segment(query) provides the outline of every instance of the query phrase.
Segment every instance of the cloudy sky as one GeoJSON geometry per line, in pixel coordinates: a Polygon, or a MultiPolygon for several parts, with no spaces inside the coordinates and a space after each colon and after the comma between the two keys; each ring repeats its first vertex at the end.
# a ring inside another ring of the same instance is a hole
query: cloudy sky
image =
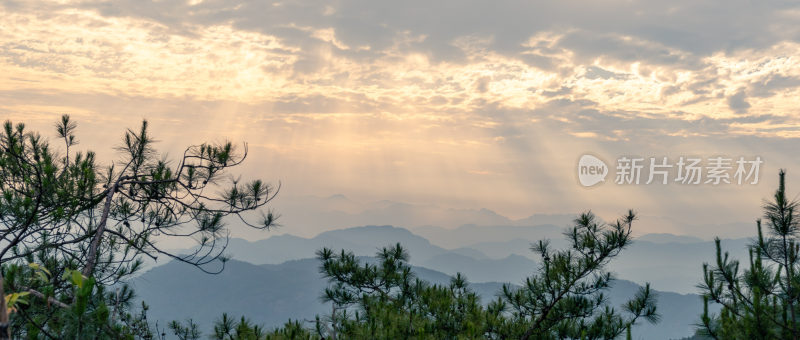
{"type": "Polygon", "coordinates": [[[513,219],[536,213],[570,213],[590,209],[610,218],[632,207],[645,216],[670,218],[674,225],[641,223],[646,231],[692,233],[686,224],[750,222],[760,215],[759,205],[775,188],[778,168],[788,168],[790,192],[800,192],[800,165],[796,148],[800,143],[800,7],[794,1],[616,1],[269,1],[173,0],[85,1],[3,0],[0,11],[0,116],[46,131],[60,114],[68,113],[78,120],[82,147],[96,150],[108,160],[125,127],[136,126],[142,118],[150,120],[163,149],[175,155],[184,145],[227,138],[249,142],[251,158],[243,173],[283,184],[283,197],[344,195],[359,202],[388,200],[463,209],[490,209],[513,219]],[[622,155],[649,157],[762,157],[761,179],[758,185],[614,185],[614,162],[622,155]],[[577,160],[585,153],[596,155],[613,167],[606,183],[587,189],[577,183],[577,160]]]}

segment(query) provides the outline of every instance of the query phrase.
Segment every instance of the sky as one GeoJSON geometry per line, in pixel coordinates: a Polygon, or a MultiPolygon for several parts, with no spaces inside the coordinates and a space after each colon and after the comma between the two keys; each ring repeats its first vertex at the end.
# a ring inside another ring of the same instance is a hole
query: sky
{"type": "MultiPolygon", "coordinates": [[[[23,122],[47,135],[60,114],[70,114],[79,124],[80,147],[97,151],[103,160],[111,160],[124,130],[148,119],[162,151],[176,156],[187,145],[228,139],[248,142],[249,158],[240,173],[283,185],[275,208],[287,207],[283,216],[286,229],[303,235],[325,229],[324,221],[293,225],[304,198],[343,197],[365,205],[385,200],[448,209],[491,211],[514,220],[534,214],[574,213],[591,209],[609,220],[632,207],[642,215],[641,231],[706,235],[699,225],[752,222],[761,215],[760,205],[776,189],[778,168],[787,168],[789,193],[800,193],[800,164],[796,152],[800,136],[800,5],[792,1],[614,1],[287,1],[160,0],[88,1],[2,0],[0,10],[0,118],[23,122]],[[682,184],[620,185],[613,182],[617,159],[623,156],[676,160],[683,157],[762,158],[759,183],[740,185],[682,184]],[[589,188],[579,185],[577,161],[584,154],[595,155],[611,168],[606,181],[589,188]]],[[[753,233],[740,228],[722,236],[753,233]]],[[[424,226],[422,218],[407,223],[424,226]]]]}

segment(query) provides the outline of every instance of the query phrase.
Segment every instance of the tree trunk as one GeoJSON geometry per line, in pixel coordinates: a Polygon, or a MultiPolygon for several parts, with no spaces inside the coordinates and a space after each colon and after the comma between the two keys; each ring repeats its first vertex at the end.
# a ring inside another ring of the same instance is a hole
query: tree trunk
{"type": "Polygon", "coordinates": [[[10,326],[4,290],[4,278],[0,272],[0,340],[5,339],[10,339],[10,326]]]}
{"type": "Polygon", "coordinates": [[[90,247],[87,256],[87,263],[82,272],[84,276],[88,277],[92,276],[97,258],[97,251],[106,227],[107,221],[109,214],[114,193],[118,185],[119,181],[112,187],[109,187],[103,208],[101,218],[94,236],[90,244],[90,247]]]}

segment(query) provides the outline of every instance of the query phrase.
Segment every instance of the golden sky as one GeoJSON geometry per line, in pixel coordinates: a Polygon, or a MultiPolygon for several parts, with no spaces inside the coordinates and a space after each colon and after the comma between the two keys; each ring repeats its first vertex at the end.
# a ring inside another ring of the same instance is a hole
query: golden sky
{"type": "Polygon", "coordinates": [[[448,208],[489,209],[515,219],[535,213],[571,213],[591,208],[610,218],[630,207],[652,218],[668,217],[677,222],[642,226],[649,231],[690,233],[683,223],[749,222],[758,217],[760,201],[773,190],[778,167],[788,168],[791,179],[800,179],[800,165],[795,156],[800,134],[800,30],[800,8],[789,3],[736,1],[562,1],[549,3],[525,1],[332,1],[327,4],[310,1],[32,1],[0,1],[0,117],[25,122],[41,130],[49,129],[57,116],[67,112],[79,121],[82,147],[94,149],[107,157],[125,127],[136,126],[143,117],[151,121],[164,149],[176,154],[182,145],[227,138],[249,142],[251,158],[245,174],[283,183],[285,197],[345,195],[361,202],[388,200],[448,208]],[[574,175],[577,159],[587,151],[613,162],[619,155],[662,156],[760,156],[765,159],[761,184],[749,186],[620,186],[609,183],[590,189],[581,188],[574,175]]]}

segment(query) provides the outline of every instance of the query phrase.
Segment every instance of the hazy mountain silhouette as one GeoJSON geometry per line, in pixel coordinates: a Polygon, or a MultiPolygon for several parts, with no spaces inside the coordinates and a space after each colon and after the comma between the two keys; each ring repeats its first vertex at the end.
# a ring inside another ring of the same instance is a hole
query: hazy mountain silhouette
{"type": "MultiPolygon", "coordinates": [[[[190,318],[202,325],[208,326],[224,312],[237,316],[246,316],[256,322],[271,327],[278,326],[290,319],[313,320],[315,315],[329,312],[329,306],[323,305],[320,296],[327,283],[319,274],[319,263],[317,259],[301,259],[278,264],[257,265],[234,260],[228,262],[224,271],[216,275],[206,274],[186,264],[174,261],[155,268],[130,281],[139,298],[151,306],[149,317],[160,321],[160,325],[173,319],[182,320],[190,318]]],[[[422,279],[436,283],[448,283],[451,277],[443,273],[420,267],[414,267],[415,274],[422,279]]],[[[501,288],[501,283],[478,283],[471,285],[472,289],[481,294],[487,304],[501,288]]]]}
{"type": "MultiPolygon", "coordinates": [[[[414,257],[415,261],[424,261],[434,256],[449,252],[445,248],[433,245],[426,239],[416,235],[405,229],[391,226],[366,226],[328,231],[311,238],[306,238],[289,235],[278,235],[265,239],[253,242],[240,239],[231,239],[227,252],[232,255],[235,259],[256,264],[275,264],[284,262],[288,260],[311,258],[315,256],[315,251],[324,247],[349,250],[357,255],[371,256],[380,248],[400,242],[414,257]]],[[[458,252],[472,256],[486,256],[473,249],[463,249],[458,252]]]]}
{"type": "MultiPolygon", "coordinates": [[[[338,194],[326,197],[312,196],[284,196],[274,202],[273,208],[281,214],[280,224],[288,227],[279,231],[310,238],[324,231],[363,225],[391,225],[405,228],[429,239],[432,243],[449,248],[459,247],[446,244],[424,231],[425,226],[436,226],[432,228],[453,229],[463,225],[488,226],[532,226],[551,225],[560,228],[570,227],[580,211],[564,214],[536,214],[520,219],[510,218],[489,209],[458,209],[443,207],[432,204],[418,204],[386,200],[367,202],[360,202],[338,194]]],[[[731,238],[747,237],[755,233],[755,225],[751,222],[732,222],[715,225],[709,224],[699,224],[691,220],[685,220],[671,216],[659,216],[641,215],[640,220],[635,229],[639,232],[666,232],[678,235],[690,235],[708,240],[717,235],[725,235],[731,238]]],[[[255,240],[264,238],[265,234],[238,227],[235,236],[255,240]]],[[[467,240],[473,244],[479,239],[467,240]]]]}
{"type": "Polygon", "coordinates": [[[314,257],[316,250],[326,247],[336,249],[346,249],[360,256],[373,256],[378,249],[400,242],[412,255],[410,263],[420,265],[452,275],[459,271],[471,278],[475,277],[481,281],[490,281],[493,276],[500,280],[516,282],[522,267],[526,272],[532,268],[533,262],[522,257],[508,257],[501,259],[492,259],[479,251],[471,248],[460,248],[449,250],[433,245],[424,238],[413,234],[406,229],[389,226],[365,226],[324,232],[312,238],[305,238],[289,235],[277,235],[264,240],[253,242],[240,239],[231,239],[227,251],[234,259],[255,264],[275,264],[287,261],[314,257]],[[472,261],[479,261],[476,266],[472,261]]]}
{"type": "MultiPolygon", "coordinates": [[[[174,319],[181,320],[192,318],[208,333],[213,321],[225,312],[235,317],[246,316],[256,323],[269,327],[279,326],[289,319],[313,320],[316,315],[323,315],[329,312],[330,306],[322,303],[319,297],[327,282],[321,278],[318,270],[319,262],[315,259],[303,259],[278,264],[256,265],[234,260],[229,262],[225,271],[217,275],[209,275],[183,263],[171,262],[155,268],[132,280],[131,284],[141,299],[150,304],[149,319],[159,321],[159,327],[174,319]]],[[[667,292],[658,292],[658,308],[663,317],[661,323],[656,325],[642,324],[634,329],[634,338],[661,339],[679,338],[692,334],[691,326],[702,309],[701,299],[696,295],[684,295],[667,292]]],[[[616,281],[607,295],[612,305],[619,306],[636,292],[638,285],[628,281],[616,281]]],[[[480,294],[484,303],[494,299],[501,286],[500,282],[472,283],[471,288],[480,294]]],[[[415,266],[414,272],[421,278],[434,283],[446,284],[451,279],[447,274],[415,266]]]]}
{"type": "Polygon", "coordinates": [[[643,235],[637,238],[638,241],[645,241],[653,243],[693,243],[704,242],[704,240],[700,238],[692,236],[679,235],[675,235],[666,233],[653,233],[649,234],[643,235]]]}
{"type": "Polygon", "coordinates": [[[471,248],[476,241],[485,242],[498,242],[521,239],[526,240],[553,239],[551,240],[563,239],[563,233],[566,229],[566,225],[560,226],[551,224],[547,224],[532,226],[514,226],[508,225],[486,226],[481,226],[470,224],[451,229],[431,226],[420,227],[411,229],[413,233],[421,236],[427,239],[432,243],[445,248],[451,248],[466,247],[471,248]]]}
{"type": "MultiPolygon", "coordinates": [[[[613,261],[610,268],[617,273],[619,277],[639,283],[650,282],[655,288],[683,293],[696,293],[696,285],[702,278],[701,266],[703,262],[713,262],[716,255],[714,241],[706,241],[696,237],[661,234],[647,234],[634,239],[633,244],[625,250],[623,255],[613,261]]],[[[513,255],[521,255],[538,262],[538,255],[530,250],[532,244],[542,239],[549,239],[553,247],[562,249],[568,246],[563,234],[565,228],[560,228],[554,225],[528,226],[498,226],[494,227],[468,225],[453,229],[430,227],[415,228],[414,232],[426,237],[434,244],[445,248],[454,247],[473,249],[493,259],[503,259],[513,255]],[[476,243],[469,243],[476,240],[482,240],[476,243]]],[[[743,261],[748,258],[747,245],[752,242],[748,238],[722,240],[723,250],[728,251],[732,257],[743,261]]],[[[503,277],[502,280],[510,280],[515,277],[503,277]]]]}
{"type": "Polygon", "coordinates": [[[421,266],[434,269],[449,275],[454,275],[459,272],[466,276],[470,281],[480,282],[495,281],[511,282],[517,284],[521,283],[531,273],[537,269],[538,264],[526,257],[518,255],[511,255],[502,259],[479,259],[455,253],[446,253],[432,257],[425,261],[419,263],[421,266]]]}
{"type": "MultiPolygon", "coordinates": [[[[684,293],[696,293],[696,284],[702,280],[702,263],[715,261],[716,249],[713,241],[705,241],[690,243],[655,243],[641,240],[637,238],[618,258],[611,262],[610,269],[617,273],[618,277],[640,283],[649,282],[659,289],[684,293]]],[[[538,260],[537,255],[530,251],[530,245],[537,240],[516,239],[502,242],[482,242],[467,246],[495,259],[515,255],[525,256],[535,261],[538,260]]],[[[729,252],[732,258],[744,261],[748,259],[747,245],[752,242],[748,239],[722,240],[723,250],[729,252]]],[[[552,239],[553,247],[562,248],[567,246],[562,239],[552,239]]]]}
{"type": "MultiPolygon", "coordinates": [[[[315,251],[324,247],[349,250],[360,256],[372,256],[379,248],[398,243],[403,244],[412,255],[410,263],[453,275],[458,270],[474,280],[494,280],[506,282],[518,282],[539,260],[538,255],[530,250],[531,244],[541,239],[550,239],[553,247],[562,248],[569,246],[562,235],[564,229],[551,225],[525,227],[521,226],[507,226],[487,227],[467,225],[454,229],[427,227],[415,229],[415,234],[403,228],[388,226],[367,226],[328,231],[311,238],[288,235],[279,235],[253,242],[240,239],[232,239],[227,252],[235,259],[256,264],[277,264],[285,261],[315,257],[315,251]],[[425,233],[432,241],[416,234],[425,233]],[[483,240],[478,243],[469,244],[469,240],[483,240]]],[[[715,259],[715,242],[666,234],[640,236],[620,257],[613,261],[610,268],[620,278],[639,283],[650,282],[654,288],[682,293],[694,293],[696,284],[702,279],[701,264],[715,259]]],[[[734,258],[746,260],[748,239],[723,240],[723,250],[729,251],[734,258]]]]}
{"type": "Polygon", "coordinates": [[[360,225],[381,225],[385,224],[409,228],[426,225],[434,225],[452,228],[469,223],[481,225],[510,225],[515,222],[508,218],[488,209],[459,209],[447,208],[429,204],[415,204],[386,200],[362,203],[354,201],[343,195],[335,195],[327,197],[307,196],[283,197],[275,202],[273,208],[281,212],[281,224],[293,227],[292,233],[308,237],[323,231],[360,225]]]}

